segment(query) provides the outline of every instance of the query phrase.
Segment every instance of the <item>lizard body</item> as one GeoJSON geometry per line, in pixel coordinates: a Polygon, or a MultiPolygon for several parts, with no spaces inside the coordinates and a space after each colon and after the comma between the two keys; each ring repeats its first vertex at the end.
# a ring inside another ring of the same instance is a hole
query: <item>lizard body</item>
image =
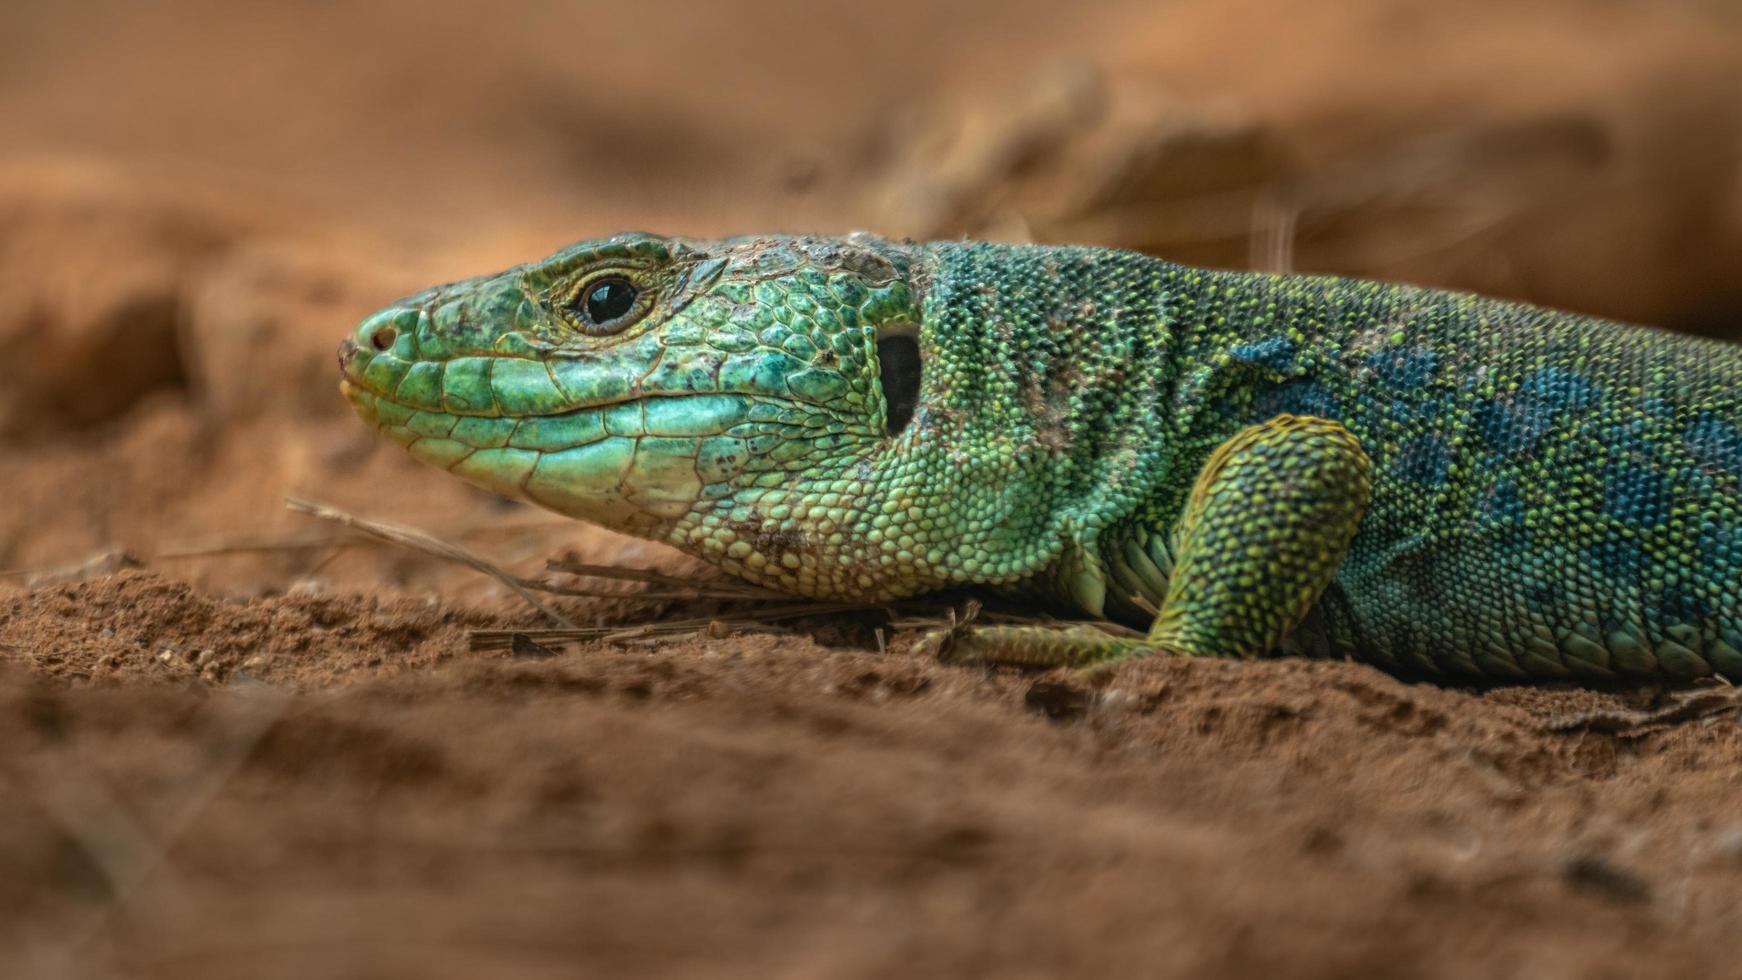
{"type": "Polygon", "coordinates": [[[880,600],[969,585],[1045,597],[1095,616],[1150,626],[1148,641],[1010,627],[981,630],[974,659],[1076,665],[1150,652],[1253,656],[1279,649],[1364,659],[1392,668],[1505,677],[1742,676],[1742,348],[1466,294],[1340,278],[1209,271],[1111,249],[786,236],[704,241],[625,235],[570,247],[540,262],[431,290],[373,314],[340,349],[345,392],[361,414],[415,456],[489,489],[683,549],[756,584],[814,597],[880,600]]]}

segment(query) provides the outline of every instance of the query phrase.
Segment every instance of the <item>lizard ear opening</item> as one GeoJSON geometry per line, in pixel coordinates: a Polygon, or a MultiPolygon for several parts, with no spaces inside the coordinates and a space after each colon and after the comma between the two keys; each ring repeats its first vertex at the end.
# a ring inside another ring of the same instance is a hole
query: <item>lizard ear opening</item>
{"type": "Polygon", "coordinates": [[[908,324],[879,333],[877,344],[881,388],[886,406],[886,433],[891,436],[899,435],[911,421],[918,401],[922,369],[916,329],[908,324]]]}

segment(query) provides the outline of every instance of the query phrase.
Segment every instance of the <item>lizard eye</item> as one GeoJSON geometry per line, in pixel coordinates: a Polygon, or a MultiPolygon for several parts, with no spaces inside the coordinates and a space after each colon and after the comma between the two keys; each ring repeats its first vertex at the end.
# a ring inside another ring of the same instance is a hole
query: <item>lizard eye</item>
{"type": "Polygon", "coordinates": [[[618,333],[635,323],[645,312],[644,305],[638,303],[642,291],[625,276],[613,274],[587,280],[573,293],[566,306],[568,312],[586,332],[601,335],[618,333]]]}

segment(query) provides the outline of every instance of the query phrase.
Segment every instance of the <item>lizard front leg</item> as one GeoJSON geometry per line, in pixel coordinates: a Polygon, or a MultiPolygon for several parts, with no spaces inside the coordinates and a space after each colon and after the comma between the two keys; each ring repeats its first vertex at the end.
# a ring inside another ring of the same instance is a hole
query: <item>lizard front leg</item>
{"type": "Polygon", "coordinates": [[[961,628],[928,638],[948,661],[1047,667],[1102,665],[1149,654],[1252,657],[1270,652],[1306,616],[1332,578],[1347,551],[1369,500],[1371,462],[1353,435],[1339,423],[1315,417],[1284,415],[1241,430],[1218,448],[1201,470],[1176,529],[1176,560],[1158,616],[1144,640],[1121,638],[1084,626],[1061,630],[1034,627],[961,628]]]}

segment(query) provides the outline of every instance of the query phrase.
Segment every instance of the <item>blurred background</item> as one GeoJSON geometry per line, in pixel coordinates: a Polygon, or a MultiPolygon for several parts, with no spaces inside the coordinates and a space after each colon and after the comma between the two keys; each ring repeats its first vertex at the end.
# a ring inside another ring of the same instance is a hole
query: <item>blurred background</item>
{"type": "MultiPolygon", "coordinates": [[[[715,628],[662,643],[641,633],[564,650],[476,651],[469,631],[542,622],[492,581],[285,512],[286,493],[425,528],[528,574],[550,555],[667,568],[674,555],[500,500],[414,462],[354,418],[336,390],[335,346],[368,311],[422,287],[535,259],[571,241],[631,229],[697,236],[783,230],[1116,245],[1214,266],[1354,274],[1460,288],[1742,340],[1742,3],[1737,0],[733,0],[729,2],[0,0],[0,975],[24,977],[1119,976],[1721,976],[1742,957],[1742,829],[1736,804],[1742,729],[1717,716],[1654,732],[1659,693],[1407,685],[1356,663],[1151,659],[1080,703],[1018,675],[945,667],[847,616],[787,632],[715,628]]],[[[612,597],[564,606],[588,626],[694,613],[612,597]]]]}
{"type": "MultiPolygon", "coordinates": [[[[410,2],[12,2],[0,6],[0,337],[11,366],[0,386],[0,569],[46,569],[112,548],[171,555],[247,529],[289,526],[279,496],[301,490],[365,511],[453,525],[499,518],[496,503],[380,448],[335,395],[332,348],[357,317],[401,293],[540,256],[569,241],[631,228],[692,235],[792,230],[1120,245],[1198,264],[1355,274],[1457,287],[1713,335],[1742,334],[1742,5],[1726,0],[1341,0],[1152,0],[686,4],[410,2]]],[[[331,556],[285,551],[189,563],[240,588],[272,588],[331,556]]],[[[323,563],[326,574],[406,581],[414,568],[323,563]]]]}

